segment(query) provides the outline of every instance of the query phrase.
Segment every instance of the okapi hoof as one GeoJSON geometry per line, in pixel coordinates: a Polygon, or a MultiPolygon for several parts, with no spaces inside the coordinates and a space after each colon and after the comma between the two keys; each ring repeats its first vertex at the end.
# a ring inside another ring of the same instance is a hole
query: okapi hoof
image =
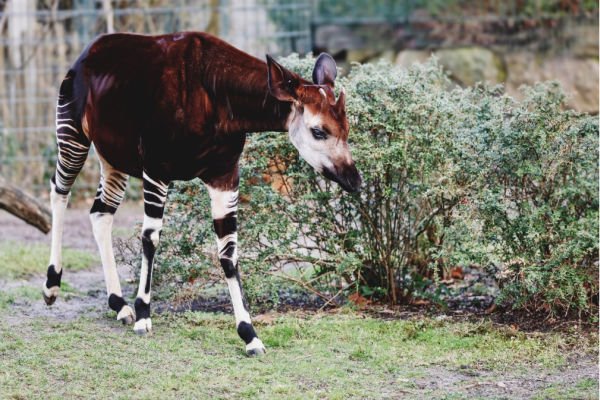
{"type": "Polygon", "coordinates": [[[51,306],[55,302],[57,297],[55,296],[48,296],[44,293],[41,294],[43,294],[43,298],[47,306],[51,306]]]}
{"type": "Polygon", "coordinates": [[[137,321],[134,326],[134,332],[138,335],[142,336],[153,333],[152,332],[152,326],[151,319],[149,318],[145,318],[137,321]]]}
{"type": "Polygon", "coordinates": [[[253,349],[247,350],[247,356],[250,357],[259,357],[265,354],[266,354],[266,352],[265,348],[255,348],[257,349],[253,349]]]}
{"type": "Polygon", "coordinates": [[[135,314],[133,310],[130,306],[126,305],[121,308],[121,309],[117,316],[117,320],[122,322],[125,325],[130,325],[134,323],[135,319],[135,314]]]}
{"type": "Polygon", "coordinates": [[[44,300],[47,305],[50,306],[55,302],[58,296],[60,289],[58,286],[54,286],[48,289],[44,283],[42,294],[44,300]]]}
{"type": "Polygon", "coordinates": [[[250,343],[246,345],[246,353],[248,357],[258,357],[263,355],[267,352],[261,340],[255,337],[250,343]]]}

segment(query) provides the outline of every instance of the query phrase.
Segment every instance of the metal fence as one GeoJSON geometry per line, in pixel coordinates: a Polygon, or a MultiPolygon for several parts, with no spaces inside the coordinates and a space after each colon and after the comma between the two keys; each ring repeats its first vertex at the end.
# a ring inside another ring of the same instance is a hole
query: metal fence
{"type": "MultiPolygon", "coordinates": [[[[294,52],[304,53],[310,51],[310,8],[308,0],[279,1],[271,0],[184,0],[172,1],[150,0],[111,1],[111,9],[103,9],[101,0],[50,1],[51,7],[41,10],[36,0],[8,0],[0,17],[0,175],[24,188],[34,192],[45,191],[55,160],[54,118],[57,89],[71,62],[76,59],[86,44],[109,27],[115,31],[128,31],[140,33],[161,33],[190,30],[205,31],[218,35],[239,48],[260,57],[266,53],[279,54],[294,52]],[[63,3],[71,7],[60,8],[63,3]]],[[[98,171],[94,157],[90,158],[77,185],[95,189],[98,171]]]]}

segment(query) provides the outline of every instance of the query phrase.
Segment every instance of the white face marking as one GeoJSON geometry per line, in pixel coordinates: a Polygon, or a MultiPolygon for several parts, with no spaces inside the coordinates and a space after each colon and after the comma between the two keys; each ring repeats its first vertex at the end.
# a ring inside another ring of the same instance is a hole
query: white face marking
{"type": "Polygon", "coordinates": [[[294,105],[294,109],[290,115],[288,122],[288,128],[290,140],[298,150],[302,158],[318,172],[322,173],[324,169],[334,170],[336,162],[344,161],[349,165],[351,162],[351,156],[346,142],[333,137],[329,137],[324,140],[317,140],[312,136],[311,128],[322,128],[322,119],[320,114],[314,114],[306,106],[303,112],[299,112],[294,105]]]}

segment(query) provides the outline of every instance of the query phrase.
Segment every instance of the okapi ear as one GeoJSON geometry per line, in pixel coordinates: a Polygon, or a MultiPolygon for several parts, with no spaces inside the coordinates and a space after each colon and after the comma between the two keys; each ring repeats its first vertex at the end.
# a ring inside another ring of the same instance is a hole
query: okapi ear
{"type": "Polygon", "coordinates": [[[325,53],[321,53],[315,62],[315,66],[313,70],[312,76],[314,84],[323,85],[327,85],[333,88],[335,79],[337,75],[337,68],[336,64],[334,60],[329,54],[325,53]]]}
{"type": "Polygon", "coordinates": [[[269,93],[281,101],[293,101],[297,99],[297,93],[296,91],[299,85],[299,80],[297,75],[288,70],[278,63],[270,56],[266,55],[267,60],[268,80],[269,93]]]}

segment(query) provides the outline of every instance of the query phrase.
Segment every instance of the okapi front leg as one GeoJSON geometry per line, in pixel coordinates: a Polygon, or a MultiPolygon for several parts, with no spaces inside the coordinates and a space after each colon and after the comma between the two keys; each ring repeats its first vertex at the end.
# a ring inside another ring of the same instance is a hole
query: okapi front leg
{"type": "Polygon", "coordinates": [[[243,294],[238,267],[237,236],[237,216],[238,192],[237,188],[231,191],[221,190],[207,186],[211,200],[211,208],[214,228],[217,238],[218,256],[225,275],[235,315],[237,332],[246,344],[246,351],[249,356],[261,355],[266,351],[262,342],[257,336],[251,322],[246,302],[243,294]]]}
{"type": "Polygon", "coordinates": [[[143,176],[144,208],[145,212],[142,229],[142,262],[139,286],[135,303],[136,322],[134,326],[135,333],[143,335],[152,331],[152,325],[150,317],[150,305],[151,283],[155,252],[159,242],[160,232],[162,228],[164,208],[167,195],[168,184],[151,178],[144,172],[143,176]]]}

